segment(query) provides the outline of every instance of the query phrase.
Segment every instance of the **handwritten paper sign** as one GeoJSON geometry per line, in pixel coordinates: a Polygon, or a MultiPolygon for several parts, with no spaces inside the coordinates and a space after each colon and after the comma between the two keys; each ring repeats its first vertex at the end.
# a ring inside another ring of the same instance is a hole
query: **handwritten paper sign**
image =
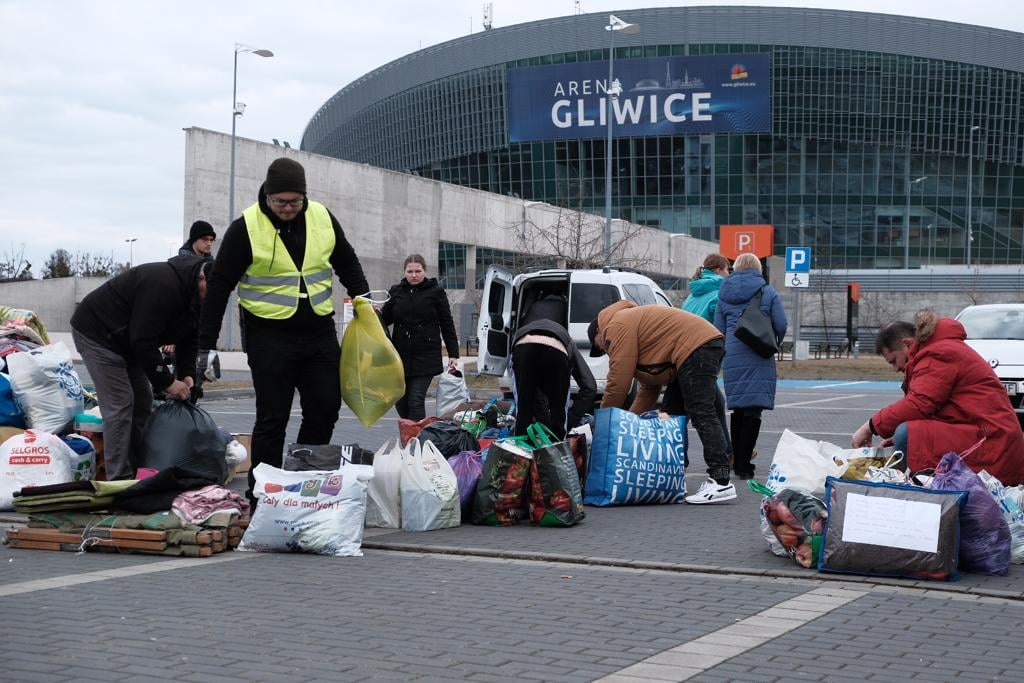
{"type": "Polygon", "coordinates": [[[907,501],[849,493],[847,497],[847,503],[841,539],[846,542],[867,544],[933,553],[937,552],[939,532],[941,505],[934,503],[907,501]]]}

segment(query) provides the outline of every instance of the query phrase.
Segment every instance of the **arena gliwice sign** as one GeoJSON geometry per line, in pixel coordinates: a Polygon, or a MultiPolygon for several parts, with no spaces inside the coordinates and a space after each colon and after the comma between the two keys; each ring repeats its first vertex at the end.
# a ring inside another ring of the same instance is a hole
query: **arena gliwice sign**
{"type": "MultiPolygon", "coordinates": [[[[648,136],[711,133],[767,133],[771,131],[770,84],[770,57],[766,54],[625,59],[615,61],[613,78],[621,83],[622,93],[612,101],[613,129],[616,136],[648,136]]],[[[508,88],[508,121],[510,142],[562,139],[597,138],[607,134],[607,61],[510,69],[508,88]]]]}

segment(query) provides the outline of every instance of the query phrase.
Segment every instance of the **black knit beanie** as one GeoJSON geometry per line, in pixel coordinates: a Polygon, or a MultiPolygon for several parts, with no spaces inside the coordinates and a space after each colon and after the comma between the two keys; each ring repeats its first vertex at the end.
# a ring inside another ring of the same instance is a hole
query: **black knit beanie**
{"type": "Polygon", "coordinates": [[[215,238],[216,238],[216,233],[210,223],[201,220],[197,220],[191,226],[189,234],[189,242],[190,244],[203,237],[209,236],[215,238]]]}
{"type": "Polygon", "coordinates": [[[272,162],[268,169],[266,180],[264,184],[264,192],[268,195],[284,192],[306,193],[306,180],[303,166],[294,160],[287,158],[279,158],[272,162]]]}

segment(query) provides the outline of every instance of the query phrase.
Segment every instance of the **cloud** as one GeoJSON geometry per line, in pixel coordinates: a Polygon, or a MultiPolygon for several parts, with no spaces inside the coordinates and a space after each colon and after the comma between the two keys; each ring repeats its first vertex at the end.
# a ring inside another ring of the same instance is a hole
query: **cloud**
{"type": "MultiPolygon", "coordinates": [[[[184,128],[193,126],[229,132],[234,42],[274,50],[274,58],[238,55],[238,99],[249,105],[238,123],[238,135],[268,141],[274,137],[298,145],[307,122],[323,103],[347,84],[374,69],[419,49],[481,30],[481,0],[457,0],[441,3],[399,0],[355,4],[316,0],[291,5],[263,0],[240,2],[105,0],[90,2],[0,0],[0,24],[5,28],[0,53],[0,147],[3,151],[0,179],[6,201],[0,216],[0,253],[22,244],[37,271],[55,248],[114,255],[117,260],[128,261],[127,238],[138,237],[132,249],[135,262],[164,259],[184,238],[183,198],[184,128]]],[[[899,2],[900,13],[1021,29],[1015,2],[980,2],[965,4],[899,2]]],[[[495,6],[495,27],[573,13],[572,0],[521,0],[495,6]]],[[[751,1],[667,2],[652,0],[583,1],[585,12],[625,11],[641,7],[704,4],[747,4],[751,1]]],[[[849,1],[844,9],[888,12],[893,3],[849,1]]],[[[827,5],[831,3],[761,0],[760,5],[827,5]]],[[[225,218],[210,217],[220,231],[225,218]]]]}

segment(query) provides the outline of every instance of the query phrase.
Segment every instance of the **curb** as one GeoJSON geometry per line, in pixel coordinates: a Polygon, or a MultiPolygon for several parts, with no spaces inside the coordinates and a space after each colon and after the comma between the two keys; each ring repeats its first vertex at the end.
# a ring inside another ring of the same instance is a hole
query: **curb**
{"type": "Polygon", "coordinates": [[[658,561],[630,560],[625,559],[527,551],[509,551],[434,545],[414,545],[364,539],[361,547],[367,549],[414,553],[428,553],[457,556],[545,562],[556,562],[589,566],[663,571],[685,574],[737,575],[764,578],[797,579],[892,587],[899,587],[956,594],[965,594],[1024,602],[1024,592],[962,585],[958,583],[905,580],[891,578],[808,572],[800,569],[771,569],[677,563],[658,561]]]}

